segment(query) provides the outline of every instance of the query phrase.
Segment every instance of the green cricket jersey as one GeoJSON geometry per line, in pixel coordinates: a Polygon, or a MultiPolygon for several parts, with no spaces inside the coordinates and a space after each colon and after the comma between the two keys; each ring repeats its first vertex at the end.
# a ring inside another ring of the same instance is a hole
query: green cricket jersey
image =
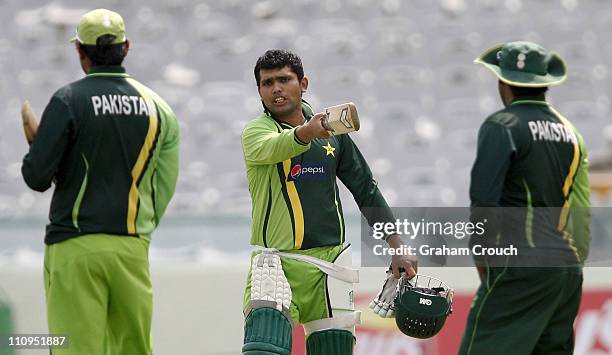
{"type": "Polygon", "coordinates": [[[549,105],[542,96],[517,99],[504,109],[488,117],[479,130],[477,155],[471,174],[470,196],[473,207],[505,207],[503,214],[512,216],[499,224],[500,236],[525,249],[556,249],[559,254],[570,253],[583,263],[588,253],[590,234],[590,200],[587,153],[582,137],[571,123],[549,105]],[[567,213],[574,208],[577,218],[571,218],[567,213]],[[512,207],[522,207],[514,209],[520,212],[509,212],[512,207]]]}
{"type": "Polygon", "coordinates": [[[118,235],[139,236],[148,240],[163,214],[175,190],[178,172],[179,132],[177,119],[168,104],[151,90],[132,78],[119,66],[98,66],[92,68],[86,77],[61,88],[53,95],[42,116],[37,135],[23,160],[22,173],[25,181],[33,190],[46,191],[55,182],[45,240],[48,245],[87,234],[104,233],[118,235]]]}
{"type": "MultiPolygon", "coordinates": [[[[325,139],[316,139],[308,144],[301,143],[295,134],[296,128],[280,121],[267,114],[262,114],[247,124],[242,134],[242,144],[252,202],[252,231],[251,244],[283,250],[300,249],[342,244],[345,239],[345,226],[336,178],[340,179],[349,190],[370,224],[377,220],[392,221],[392,214],[374,179],[365,159],[349,136],[345,134],[325,139]]],[[[302,106],[304,117],[309,120],[314,113],[305,101],[302,106]]]]}

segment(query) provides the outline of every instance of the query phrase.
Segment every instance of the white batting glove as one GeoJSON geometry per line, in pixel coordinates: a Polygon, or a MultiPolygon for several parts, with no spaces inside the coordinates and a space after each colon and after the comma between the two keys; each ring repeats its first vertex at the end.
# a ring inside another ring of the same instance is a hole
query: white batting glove
{"type": "Polygon", "coordinates": [[[379,293],[371,302],[369,306],[375,313],[384,318],[393,318],[395,314],[394,309],[394,300],[396,296],[397,292],[397,285],[400,280],[396,278],[390,270],[387,273],[387,277],[382,287],[382,289],[379,293]]]}

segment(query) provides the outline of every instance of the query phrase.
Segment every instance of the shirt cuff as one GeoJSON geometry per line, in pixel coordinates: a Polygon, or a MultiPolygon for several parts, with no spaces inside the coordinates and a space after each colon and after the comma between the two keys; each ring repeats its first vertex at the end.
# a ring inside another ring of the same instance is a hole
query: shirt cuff
{"type": "Polygon", "coordinates": [[[307,143],[306,143],[300,140],[297,135],[297,128],[295,128],[294,131],[294,139],[297,143],[301,145],[306,146],[309,144],[307,143]]]}

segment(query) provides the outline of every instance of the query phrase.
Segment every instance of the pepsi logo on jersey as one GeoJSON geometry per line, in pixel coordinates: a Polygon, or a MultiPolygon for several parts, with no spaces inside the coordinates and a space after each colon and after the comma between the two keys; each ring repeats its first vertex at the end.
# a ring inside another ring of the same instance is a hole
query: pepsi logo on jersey
{"type": "Polygon", "coordinates": [[[322,162],[303,162],[300,164],[296,164],[292,166],[287,177],[287,181],[308,180],[313,180],[320,181],[325,179],[328,173],[328,168],[326,163],[322,162]]]}

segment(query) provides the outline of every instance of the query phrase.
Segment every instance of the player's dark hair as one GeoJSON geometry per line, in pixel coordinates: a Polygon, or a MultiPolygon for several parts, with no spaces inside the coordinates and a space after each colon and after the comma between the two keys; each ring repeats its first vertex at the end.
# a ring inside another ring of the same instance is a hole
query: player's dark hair
{"type": "Polygon", "coordinates": [[[546,93],[548,89],[548,87],[523,87],[511,86],[512,85],[509,86],[515,98],[523,97],[538,96],[539,96],[546,93]]]}
{"type": "Polygon", "coordinates": [[[258,87],[260,87],[260,77],[261,79],[260,70],[262,69],[266,70],[273,69],[281,69],[288,66],[297,76],[300,81],[304,78],[304,72],[301,60],[299,56],[292,52],[280,49],[273,49],[265,52],[265,54],[258,58],[257,62],[254,69],[254,73],[256,81],[258,87]]]}
{"type": "Polygon", "coordinates": [[[113,35],[104,35],[97,38],[96,45],[89,45],[79,44],[80,48],[82,48],[85,54],[92,62],[92,66],[111,65],[121,65],[127,53],[125,42],[116,44],[111,44],[117,37],[113,35]]]}

